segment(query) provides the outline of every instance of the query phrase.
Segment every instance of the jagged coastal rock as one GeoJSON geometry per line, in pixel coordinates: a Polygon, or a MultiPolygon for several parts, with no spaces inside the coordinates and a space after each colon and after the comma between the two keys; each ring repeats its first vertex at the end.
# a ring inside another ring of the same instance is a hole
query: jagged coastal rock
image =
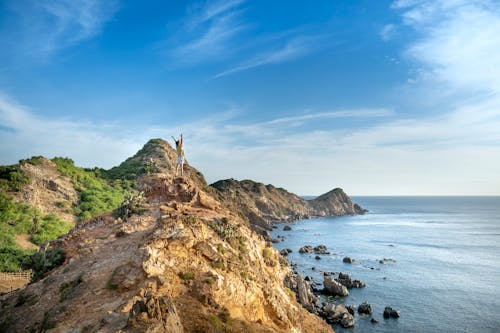
{"type": "Polygon", "coordinates": [[[137,177],[138,188],[144,193],[144,202],[140,209],[129,210],[119,218],[109,212],[80,222],[67,234],[48,244],[44,250],[48,252],[58,250],[64,253],[62,264],[47,273],[37,282],[28,285],[25,289],[1,295],[0,326],[3,332],[211,332],[333,332],[330,326],[320,318],[308,312],[301,304],[314,304],[316,298],[310,291],[309,284],[300,278],[296,283],[296,295],[287,288],[285,281],[292,273],[287,261],[267,242],[249,228],[246,218],[220,197],[221,193],[207,185],[202,175],[194,168],[188,167],[185,178],[172,178],[175,152],[164,140],[152,140],[137,154],[125,162],[130,164],[155,166],[137,177]]]}
{"type": "Polygon", "coordinates": [[[344,297],[349,295],[348,289],[343,285],[339,282],[332,278],[328,276],[324,276],[324,279],[323,284],[325,292],[333,296],[337,296],[344,297]]]}
{"type": "Polygon", "coordinates": [[[272,229],[271,224],[273,222],[293,221],[299,219],[324,216],[334,216],[363,214],[367,211],[351,200],[342,189],[337,188],[312,200],[306,200],[281,188],[277,188],[272,185],[267,185],[249,180],[238,181],[233,179],[229,179],[216,182],[210,185],[220,193],[220,197],[226,204],[246,217],[255,230],[265,234],[265,231],[272,229]]]}

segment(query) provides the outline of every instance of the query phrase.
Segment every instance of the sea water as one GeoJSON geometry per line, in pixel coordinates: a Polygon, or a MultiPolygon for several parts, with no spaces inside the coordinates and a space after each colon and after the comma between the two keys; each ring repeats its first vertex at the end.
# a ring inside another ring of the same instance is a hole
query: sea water
{"type": "Polygon", "coordinates": [[[500,332],[500,197],[353,197],[354,201],[370,211],[365,215],[304,220],[291,224],[292,231],[283,231],[283,224],[272,232],[273,238],[282,235],[286,239],[274,245],[279,249],[289,248],[294,251],[288,255],[288,261],[297,265],[297,270],[304,276],[311,276],[321,290],[324,272],[343,272],[367,283],[365,288],[351,289],[349,297],[329,299],[334,302],[357,306],[367,300],[375,310],[372,316],[355,315],[355,327],[348,330],[334,325],[336,332],[500,332]],[[315,246],[325,244],[331,254],[321,256],[320,260],[315,259],[316,254],[299,254],[298,249],[305,245],[315,246]],[[397,319],[383,319],[384,306],[390,306],[400,311],[401,317],[397,319]],[[353,264],[343,263],[343,256],[348,256],[356,260],[353,264]],[[379,259],[395,259],[381,264],[379,259]],[[375,324],[369,321],[372,317],[380,322],[375,324]]]}

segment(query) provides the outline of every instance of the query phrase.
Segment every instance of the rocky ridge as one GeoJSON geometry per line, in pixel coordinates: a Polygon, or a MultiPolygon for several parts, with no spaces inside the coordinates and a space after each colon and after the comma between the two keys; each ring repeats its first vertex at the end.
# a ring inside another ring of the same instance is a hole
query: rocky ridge
{"type": "Polygon", "coordinates": [[[337,188],[322,195],[312,200],[306,200],[281,188],[278,188],[272,185],[267,185],[249,180],[240,181],[232,179],[221,180],[210,185],[220,193],[219,196],[225,204],[245,216],[256,231],[263,232],[271,229],[271,223],[276,222],[291,221],[313,217],[363,214],[367,211],[351,200],[347,194],[341,189],[337,188]]]}

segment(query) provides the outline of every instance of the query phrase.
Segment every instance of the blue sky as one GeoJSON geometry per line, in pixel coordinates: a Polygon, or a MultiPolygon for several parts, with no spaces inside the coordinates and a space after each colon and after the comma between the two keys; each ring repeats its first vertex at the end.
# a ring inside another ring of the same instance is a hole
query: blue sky
{"type": "Polygon", "coordinates": [[[185,133],[187,160],[204,173],[209,182],[224,178],[251,179],[281,186],[300,194],[317,195],[340,185],[351,195],[500,195],[500,0],[476,0],[316,1],[312,3],[295,1],[129,1],[57,0],[53,1],[0,1],[0,163],[7,164],[32,155],[71,156],[79,166],[112,167],[134,153],[150,138],[185,133]]]}

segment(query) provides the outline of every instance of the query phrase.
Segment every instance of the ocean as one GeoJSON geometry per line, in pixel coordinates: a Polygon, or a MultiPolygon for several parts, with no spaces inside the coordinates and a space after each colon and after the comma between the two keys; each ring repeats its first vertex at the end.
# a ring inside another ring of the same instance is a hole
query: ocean
{"type": "Polygon", "coordinates": [[[353,197],[353,200],[370,211],[366,215],[302,220],[290,224],[292,231],[283,231],[282,223],[272,233],[274,239],[280,234],[286,238],[275,245],[277,249],[289,248],[294,251],[287,256],[289,261],[297,265],[297,270],[304,276],[312,276],[322,289],[323,272],[343,272],[366,283],[366,288],[350,289],[350,295],[342,299],[329,299],[335,303],[357,306],[366,300],[375,308],[372,316],[355,315],[356,327],[349,329],[334,325],[336,332],[500,332],[500,197],[353,197]],[[298,249],[305,245],[315,245],[325,244],[331,254],[321,256],[321,260],[315,260],[315,254],[299,254],[298,249]],[[384,306],[390,306],[400,311],[401,315],[398,319],[383,319],[384,306]],[[345,255],[356,260],[351,264],[341,262],[345,255]],[[382,264],[378,261],[384,258],[396,260],[382,264]],[[375,324],[369,321],[372,317],[380,322],[375,324]]]}

